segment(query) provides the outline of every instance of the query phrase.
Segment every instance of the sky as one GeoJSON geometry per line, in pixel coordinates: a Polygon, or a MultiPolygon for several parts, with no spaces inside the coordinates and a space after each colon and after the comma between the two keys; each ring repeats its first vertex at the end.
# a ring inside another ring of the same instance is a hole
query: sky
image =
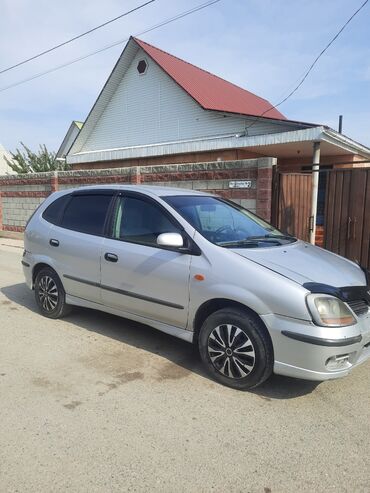
{"type": "MultiPolygon", "coordinates": [[[[226,79],[267,99],[275,104],[292,89],[312,61],[355,10],[359,7],[363,0],[222,0],[201,11],[138,37],[158,47],[226,79]]],[[[0,143],[13,152],[21,141],[33,149],[44,143],[54,152],[58,149],[72,120],[85,119],[126,43],[44,76],[9,89],[7,87],[120,40],[124,40],[170,17],[205,2],[205,0],[156,0],[148,6],[85,37],[27,64],[0,75],[0,143]]],[[[290,119],[328,125],[337,130],[339,114],[343,114],[343,133],[357,141],[370,146],[370,38],[368,28],[370,20],[370,1],[319,61],[303,85],[279,110],[290,119]]],[[[0,70],[51,47],[141,4],[144,0],[7,0],[0,0],[0,70]]]]}

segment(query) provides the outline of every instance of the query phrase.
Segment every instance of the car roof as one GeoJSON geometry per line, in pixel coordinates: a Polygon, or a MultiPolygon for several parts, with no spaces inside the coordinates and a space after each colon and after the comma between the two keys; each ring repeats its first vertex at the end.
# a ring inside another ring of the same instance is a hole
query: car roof
{"type": "MultiPolygon", "coordinates": [[[[159,186],[139,185],[127,185],[114,184],[110,185],[101,185],[85,186],[71,189],[67,191],[90,190],[99,190],[106,189],[119,190],[134,191],[139,192],[150,195],[154,195],[158,197],[180,195],[178,196],[189,195],[206,195],[211,196],[212,194],[205,192],[199,192],[191,189],[185,188],[180,188],[159,186]]],[[[65,192],[68,190],[64,190],[65,192]]]]}

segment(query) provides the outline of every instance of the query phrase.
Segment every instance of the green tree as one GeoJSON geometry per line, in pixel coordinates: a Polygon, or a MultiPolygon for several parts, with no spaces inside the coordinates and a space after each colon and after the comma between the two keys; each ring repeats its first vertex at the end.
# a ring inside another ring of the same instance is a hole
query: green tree
{"type": "Polygon", "coordinates": [[[19,174],[43,172],[58,170],[65,170],[70,169],[70,166],[65,163],[65,161],[56,161],[56,153],[48,151],[45,145],[40,145],[39,150],[37,153],[30,150],[26,145],[21,142],[22,150],[17,148],[15,153],[11,152],[12,159],[10,160],[5,157],[6,162],[12,170],[19,174]]]}

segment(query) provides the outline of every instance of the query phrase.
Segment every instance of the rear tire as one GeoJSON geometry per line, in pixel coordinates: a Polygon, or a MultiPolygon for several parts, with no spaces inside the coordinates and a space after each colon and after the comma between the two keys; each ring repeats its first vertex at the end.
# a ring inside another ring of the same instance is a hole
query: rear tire
{"type": "Polygon", "coordinates": [[[209,374],[219,382],[234,389],[245,390],[259,386],[270,377],[273,369],[273,349],[271,341],[266,329],[260,319],[246,311],[230,307],[219,310],[210,315],[203,324],[199,336],[198,341],[201,358],[209,374]]]}
{"type": "Polygon", "coordinates": [[[43,315],[48,318],[55,319],[62,318],[71,312],[71,306],[66,304],[65,299],[65,292],[59,277],[53,269],[45,267],[36,276],[34,289],[36,302],[41,313],[43,315]]]}

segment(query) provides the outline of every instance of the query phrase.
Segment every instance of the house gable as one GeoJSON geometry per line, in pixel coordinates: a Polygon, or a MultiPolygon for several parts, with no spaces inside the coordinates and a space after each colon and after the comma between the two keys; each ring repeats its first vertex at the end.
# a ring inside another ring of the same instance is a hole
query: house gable
{"type": "Polygon", "coordinates": [[[185,141],[222,136],[232,136],[245,133],[250,136],[282,132],[306,127],[293,122],[263,118],[256,121],[255,117],[205,109],[154,60],[147,51],[140,47],[135,40],[131,38],[115,67],[70,151],[69,155],[80,153],[118,149],[181,141],[185,141]],[[139,74],[138,66],[140,62],[144,70],[139,74]]]}
{"type": "Polygon", "coordinates": [[[171,77],[191,96],[205,109],[246,115],[255,117],[263,115],[267,118],[282,120],[286,120],[286,117],[268,101],[253,93],[205,70],[138,39],[134,38],[140,47],[171,77]]]}

